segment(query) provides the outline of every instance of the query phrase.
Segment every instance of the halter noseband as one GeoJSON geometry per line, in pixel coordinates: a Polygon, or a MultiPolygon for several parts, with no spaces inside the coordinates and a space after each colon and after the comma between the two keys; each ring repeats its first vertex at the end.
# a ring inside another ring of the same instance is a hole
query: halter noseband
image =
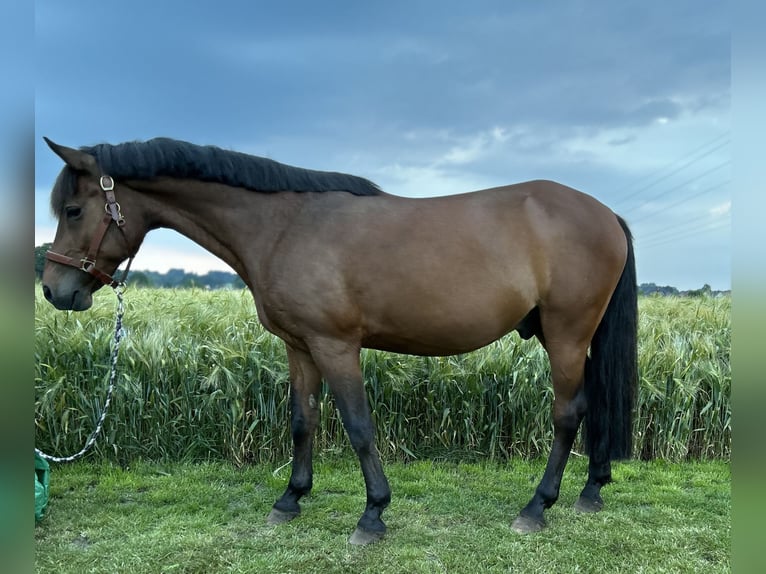
{"type": "Polygon", "coordinates": [[[127,267],[124,271],[119,281],[96,267],[96,258],[102,242],[109,227],[112,222],[116,223],[119,230],[124,233],[122,229],[125,221],[115,197],[114,190],[114,181],[112,177],[107,175],[102,175],[100,179],[100,187],[104,192],[106,200],[104,216],[90,243],[86,256],[80,259],[70,257],[48,250],[45,256],[49,260],[79,269],[93,276],[103,284],[115,288],[121,285],[126,278],[135,254],[130,255],[127,267]]]}

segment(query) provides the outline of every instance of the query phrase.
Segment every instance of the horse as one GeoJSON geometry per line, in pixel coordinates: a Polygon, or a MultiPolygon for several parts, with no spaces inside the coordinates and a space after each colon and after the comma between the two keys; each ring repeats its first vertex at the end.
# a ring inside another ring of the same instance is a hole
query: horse
{"type": "Polygon", "coordinates": [[[376,447],[374,426],[360,368],[361,348],[426,356],[443,356],[471,352],[515,330],[525,339],[536,337],[548,354],[552,378],[554,438],[544,473],[531,498],[510,524],[519,533],[539,532],[546,525],[544,511],[558,500],[562,475],[582,420],[589,476],[574,508],[588,513],[602,510],[601,488],[611,481],[611,462],[630,457],[632,421],[637,382],[637,285],[632,235],[625,221],[592,196],[552,181],[538,180],[455,195],[412,199],[387,193],[367,179],[342,173],[310,170],[213,146],[201,146],[168,138],[71,148],[44,140],[65,163],[51,191],[51,208],[59,223],[41,278],[44,297],[58,309],[80,311],[90,308],[94,291],[105,285],[121,285],[112,275],[125,260],[131,261],[149,230],[170,227],[228,263],[250,289],[261,324],[286,344],[290,391],[290,421],[294,455],[288,485],[267,516],[269,525],[294,520],[301,512],[299,501],[313,485],[312,446],[318,419],[317,400],[323,379],[333,395],[351,446],[358,457],[366,488],[366,506],[348,542],[365,545],[382,539],[387,528],[380,516],[391,500],[391,490],[376,447]]]}

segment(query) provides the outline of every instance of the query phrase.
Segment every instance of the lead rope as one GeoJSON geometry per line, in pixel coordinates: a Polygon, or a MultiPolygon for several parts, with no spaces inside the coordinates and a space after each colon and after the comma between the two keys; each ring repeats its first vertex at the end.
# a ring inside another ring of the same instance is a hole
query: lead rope
{"type": "Polygon", "coordinates": [[[116,314],[109,383],[103,410],[99,418],[94,431],[82,449],[75,454],[65,457],[58,457],[46,454],[35,447],[35,453],[45,459],[54,462],[71,462],[80,458],[86,454],[95,443],[102,429],[112,397],[117,375],[117,361],[120,344],[123,335],[122,320],[124,312],[123,295],[122,291],[124,287],[123,282],[114,288],[118,301],[116,314]]]}

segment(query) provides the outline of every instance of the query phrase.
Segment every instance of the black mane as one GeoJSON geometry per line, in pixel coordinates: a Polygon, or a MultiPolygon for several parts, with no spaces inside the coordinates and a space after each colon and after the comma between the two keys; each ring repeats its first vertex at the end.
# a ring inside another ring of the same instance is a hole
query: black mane
{"type": "MultiPolygon", "coordinates": [[[[81,150],[95,157],[103,173],[118,179],[151,179],[157,177],[187,178],[219,183],[265,193],[284,191],[308,192],[345,191],[359,196],[379,195],[381,191],[379,187],[367,179],[342,173],[311,170],[288,165],[264,158],[226,150],[213,146],[202,146],[168,138],[156,138],[143,142],[139,141],[122,143],[117,145],[105,144],[82,147],[81,150]]],[[[62,198],[72,191],[73,175],[66,167],[55,186],[52,201],[53,212],[58,212],[62,198]]]]}

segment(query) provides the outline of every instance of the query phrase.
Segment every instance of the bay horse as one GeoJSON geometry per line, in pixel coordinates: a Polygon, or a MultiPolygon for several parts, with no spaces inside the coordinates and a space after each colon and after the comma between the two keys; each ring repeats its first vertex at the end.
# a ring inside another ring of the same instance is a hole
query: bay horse
{"type": "Polygon", "coordinates": [[[117,286],[114,271],[137,252],[148,230],[172,228],[225,261],[238,273],[252,293],[259,319],[267,330],[285,341],[289,365],[291,425],[294,453],[289,483],[266,519],[273,525],[299,516],[299,499],[312,489],[312,445],[318,418],[317,400],[323,378],[334,397],[352,447],[358,456],[366,487],[366,506],[349,541],[361,545],[379,540],[387,529],[380,516],[392,497],[376,446],[374,428],[360,368],[361,347],[426,356],[461,354],[480,348],[516,329],[523,338],[536,337],[548,353],[552,373],[554,438],[544,474],[532,497],[511,525],[523,534],[544,528],[544,511],[557,501],[562,475],[580,423],[584,419],[589,466],[587,481],[574,507],[581,512],[597,512],[603,505],[600,489],[611,480],[611,461],[631,456],[631,422],[637,382],[637,289],[632,237],[624,220],[591,196],[551,181],[533,181],[456,195],[415,199],[388,194],[366,179],[346,174],[304,169],[237,152],[164,138],[115,145],[103,144],[75,149],[44,140],[65,164],[51,192],[51,206],[59,225],[44,268],[42,291],[57,309],[82,311],[92,306],[92,293],[104,285],[117,286]]]}

